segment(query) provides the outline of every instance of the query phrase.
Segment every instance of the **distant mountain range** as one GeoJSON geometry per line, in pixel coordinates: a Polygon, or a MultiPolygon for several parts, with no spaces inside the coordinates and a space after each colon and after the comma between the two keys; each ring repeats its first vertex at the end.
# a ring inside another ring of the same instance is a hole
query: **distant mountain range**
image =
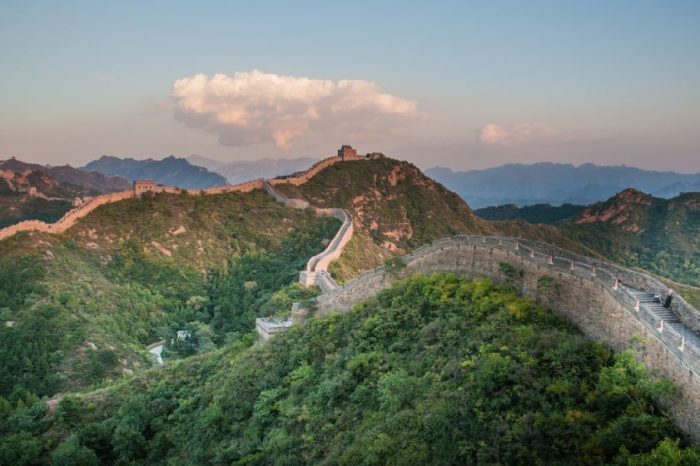
{"type": "Polygon", "coordinates": [[[108,176],[95,172],[88,172],[68,166],[51,167],[28,163],[13,158],[0,162],[0,228],[24,220],[34,219],[52,222],[59,218],[72,207],[75,198],[129,189],[131,185],[127,180],[121,177],[108,176]]]}
{"type": "Polygon", "coordinates": [[[577,204],[589,204],[606,199],[627,188],[634,188],[658,197],[668,198],[677,196],[683,192],[700,191],[700,173],[692,174],[683,174],[667,171],[648,171],[626,166],[599,166],[591,164],[576,166],[570,164],[539,163],[531,165],[513,164],[482,170],[474,170],[461,172],[442,167],[433,167],[425,173],[457,193],[474,208],[512,204],[520,206],[542,203],[557,205],[566,203],[577,204]]]}
{"type": "MultiPolygon", "coordinates": [[[[49,176],[54,182],[48,183],[55,188],[59,187],[64,190],[64,194],[68,194],[67,190],[73,195],[92,195],[129,189],[131,185],[129,181],[123,177],[106,175],[98,172],[71,167],[70,165],[56,166],[46,166],[24,162],[15,158],[11,158],[0,162],[0,169],[8,174],[12,172],[16,175],[27,175],[32,172],[40,173],[49,176]]],[[[31,185],[43,193],[42,185],[31,185]]]]}
{"type": "Polygon", "coordinates": [[[317,161],[317,159],[305,157],[290,159],[272,159],[268,158],[259,160],[242,161],[222,162],[210,159],[196,155],[192,155],[186,159],[194,165],[204,167],[225,177],[230,184],[237,184],[254,179],[263,178],[274,178],[278,176],[289,175],[296,172],[304,170],[317,161]]]}
{"type": "Polygon", "coordinates": [[[473,210],[477,215],[485,220],[494,221],[523,220],[529,223],[538,224],[547,224],[556,225],[577,216],[584,210],[586,206],[580,205],[575,205],[566,203],[560,206],[553,206],[549,204],[536,204],[520,207],[513,204],[480,208],[473,210]]]}
{"type": "Polygon", "coordinates": [[[119,175],[130,181],[138,179],[151,179],[160,184],[190,189],[200,189],[227,184],[226,178],[203,167],[194,165],[185,159],[172,156],[167,157],[161,160],[148,159],[144,160],[138,160],[131,158],[121,158],[113,156],[104,155],[98,159],[87,164],[83,169],[95,171],[107,175],[119,175]]]}

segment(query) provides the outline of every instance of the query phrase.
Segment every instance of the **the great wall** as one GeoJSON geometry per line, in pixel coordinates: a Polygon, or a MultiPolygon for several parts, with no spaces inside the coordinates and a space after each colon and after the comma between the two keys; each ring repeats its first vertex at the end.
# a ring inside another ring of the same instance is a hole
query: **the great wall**
{"type": "MultiPolygon", "coordinates": [[[[283,321],[261,318],[256,321],[257,330],[263,341],[275,334],[285,332],[295,323],[301,322],[311,313],[319,317],[331,312],[348,312],[354,305],[374,296],[383,289],[390,287],[393,281],[418,273],[452,272],[476,278],[484,277],[516,287],[522,295],[538,300],[577,325],[586,335],[617,350],[632,349],[652,373],[670,379],[678,389],[676,395],[667,407],[676,421],[696,442],[700,440],[700,312],[676,295],[667,310],[660,302],[666,294],[667,287],[654,277],[604,261],[579,255],[545,243],[505,237],[459,236],[435,241],[402,257],[403,269],[390,271],[382,267],[366,272],[341,287],[324,271],[316,273],[316,282],[324,292],[303,309],[296,303],[289,319],[283,321]],[[541,284],[544,277],[551,277],[556,285],[551,290],[543,291],[541,284]],[[504,263],[521,273],[509,278],[504,263]]],[[[295,180],[301,185],[329,164],[322,164],[311,175],[306,173],[295,180]]],[[[340,255],[342,247],[333,252],[332,242],[327,251],[332,250],[334,258],[340,255]]],[[[278,194],[280,202],[306,202],[299,200],[289,200],[278,194]]],[[[302,270],[301,283],[311,284],[305,277],[302,270]]]]}
{"type": "MultiPolygon", "coordinates": [[[[310,313],[320,316],[333,312],[346,312],[359,302],[372,297],[398,279],[417,273],[451,272],[474,277],[484,277],[516,287],[522,295],[538,300],[578,326],[584,334],[617,350],[631,349],[653,373],[672,380],[677,388],[676,397],[666,405],[676,421],[697,443],[700,439],[700,312],[676,295],[668,309],[659,304],[656,295],[665,296],[666,286],[650,275],[622,267],[609,262],[579,255],[544,243],[512,238],[473,236],[459,236],[435,241],[402,257],[403,268],[387,270],[384,266],[367,272],[340,287],[327,272],[328,264],[339,256],[352,235],[353,225],[351,214],[343,209],[313,209],[319,215],[331,215],[342,220],[341,228],[323,252],[311,258],[300,275],[300,282],[306,285],[318,285],[323,293],[303,309],[297,304],[293,309],[292,318],[280,322],[264,318],[256,320],[256,327],[263,340],[287,330],[310,313]],[[546,290],[541,286],[545,277],[551,277],[555,286],[546,290]],[[509,275],[504,263],[521,273],[509,275]]],[[[237,191],[241,192],[263,189],[277,201],[291,208],[313,208],[304,200],[287,198],[273,188],[281,183],[303,184],[324,168],[345,160],[357,160],[370,158],[340,153],[316,164],[305,172],[290,177],[271,180],[256,180],[236,186],[227,186],[187,192],[200,195],[237,191]]],[[[84,216],[102,204],[136,197],[134,190],[100,196],[69,212],[55,224],[33,221],[25,222],[0,230],[0,240],[21,231],[63,232],[84,216]]],[[[154,187],[153,191],[180,193],[180,188],[154,187]]]]}
{"type": "MultiPolygon", "coordinates": [[[[677,388],[676,396],[667,406],[678,425],[691,435],[696,442],[700,442],[700,313],[677,295],[668,310],[659,305],[655,295],[665,296],[666,286],[649,275],[618,266],[612,263],[578,255],[544,243],[512,238],[473,236],[458,236],[435,241],[402,257],[403,267],[399,270],[387,270],[384,266],[366,272],[343,286],[321,294],[307,310],[296,310],[296,316],[305,316],[310,312],[320,317],[331,312],[347,312],[356,304],[372,297],[396,280],[417,273],[451,272],[476,278],[484,277],[516,287],[522,295],[536,299],[577,325],[586,335],[617,350],[631,349],[654,374],[671,379],[677,388]],[[551,277],[556,286],[545,292],[541,286],[543,277],[551,277]],[[509,278],[504,263],[521,273],[509,278]]],[[[287,330],[292,323],[288,323],[281,331],[287,330]]]]}
{"type": "MultiPolygon", "coordinates": [[[[342,146],[337,155],[321,160],[305,171],[292,176],[267,180],[258,179],[235,185],[226,185],[203,189],[185,189],[169,186],[156,185],[154,182],[136,181],[132,190],[100,195],[69,211],[60,219],[54,223],[46,223],[42,221],[34,220],[25,221],[0,229],[0,241],[21,232],[35,231],[49,233],[63,233],[74,225],[76,221],[85,216],[101,205],[139,197],[147,192],[176,194],[185,193],[192,195],[212,195],[230,192],[247,192],[257,189],[263,189],[266,183],[269,189],[273,185],[286,184],[300,185],[306,182],[322,170],[338,162],[353,160],[361,160],[381,156],[381,154],[373,153],[366,156],[358,156],[355,150],[348,146],[342,146]]],[[[266,191],[289,207],[300,208],[308,207],[308,203],[303,207],[305,201],[297,200],[288,200],[274,190],[266,189],[266,191]]]]}

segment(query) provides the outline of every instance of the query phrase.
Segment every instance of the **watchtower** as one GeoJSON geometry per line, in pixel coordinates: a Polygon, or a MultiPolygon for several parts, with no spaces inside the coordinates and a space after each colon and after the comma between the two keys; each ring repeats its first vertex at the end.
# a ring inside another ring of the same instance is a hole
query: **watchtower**
{"type": "Polygon", "coordinates": [[[140,197],[143,193],[147,192],[151,192],[155,191],[156,185],[155,180],[135,180],[133,183],[133,187],[134,193],[136,197],[140,197]]]}
{"type": "Polygon", "coordinates": [[[357,155],[357,151],[349,145],[342,145],[338,152],[338,156],[344,161],[351,160],[355,160],[361,158],[357,155]]]}

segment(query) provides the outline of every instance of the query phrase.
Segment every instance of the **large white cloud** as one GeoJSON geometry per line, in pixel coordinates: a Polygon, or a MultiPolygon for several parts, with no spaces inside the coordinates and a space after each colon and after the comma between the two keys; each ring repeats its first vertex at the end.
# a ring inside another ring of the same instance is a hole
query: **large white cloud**
{"type": "Polygon", "coordinates": [[[394,129],[417,115],[415,103],[384,92],[376,83],[362,80],[346,80],[334,81],[270,74],[255,70],[250,72],[238,72],[231,76],[216,74],[211,77],[201,74],[180,79],[175,82],[171,93],[175,103],[175,117],[190,127],[203,128],[218,134],[220,142],[225,145],[244,145],[272,141],[278,148],[289,149],[293,141],[314,131],[323,132],[337,130],[348,136],[380,128],[384,131],[394,129]]]}
{"type": "Polygon", "coordinates": [[[513,145],[524,144],[549,139],[557,135],[558,131],[548,126],[535,123],[519,123],[508,125],[501,125],[489,123],[482,128],[479,135],[480,142],[493,145],[513,145]]]}

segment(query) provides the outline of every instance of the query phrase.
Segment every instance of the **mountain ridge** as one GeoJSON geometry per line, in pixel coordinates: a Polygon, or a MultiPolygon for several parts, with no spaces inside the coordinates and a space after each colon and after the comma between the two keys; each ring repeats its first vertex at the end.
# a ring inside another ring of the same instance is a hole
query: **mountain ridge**
{"type": "Polygon", "coordinates": [[[106,176],[96,172],[87,172],[67,165],[55,167],[28,163],[12,158],[0,162],[0,228],[27,220],[38,220],[51,223],[56,221],[74,206],[96,195],[119,191],[130,188],[130,183],[124,178],[106,176]]]}
{"type": "Polygon", "coordinates": [[[54,179],[59,184],[67,185],[66,187],[75,191],[75,194],[92,195],[120,191],[131,187],[130,182],[125,178],[118,176],[106,175],[93,170],[86,170],[79,168],[75,168],[67,164],[59,166],[47,166],[24,162],[13,157],[9,159],[0,161],[0,170],[21,175],[28,172],[41,172],[54,179]]]}
{"type": "Polygon", "coordinates": [[[190,163],[204,167],[225,177],[231,185],[254,179],[268,179],[291,174],[304,170],[315,163],[319,161],[319,159],[308,157],[302,157],[290,159],[284,159],[266,158],[255,160],[247,160],[223,162],[196,155],[193,155],[186,158],[190,163]]]}
{"type": "Polygon", "coordinates": [[[443,167],[432,167],[425,173],[456,192],[474,208],[494,206],[512,203],[521,206],[542,203],[548,203],[556,206],[564,203],[587,204],[604,200],[627,188],[634,188],[663,197],[672,197],[679,194],[681,190],[696,186],[700,181],[700,173],[686,174],[669,171],[645,170],[624,165],[616,166],[603,166],[587,163],[579,165],[543,162],[534,164],[511,164],[480,170],[458,171],[443,167]]]}
{"type": "Polygon", "coordinates": [[[127,157],[123,158],[103,154],[99,159],[89,162],[83,168],[109,175],[119,175],[131,181],[139,179],[151,179],[159,184],[190,189],[204,189],[228,184],[227,179],[218,174],[211,172],[205,168],[193,165],[184,158],[178,158],[172,155],[159,160],[151,159],[139,160],[127,157]]]}

